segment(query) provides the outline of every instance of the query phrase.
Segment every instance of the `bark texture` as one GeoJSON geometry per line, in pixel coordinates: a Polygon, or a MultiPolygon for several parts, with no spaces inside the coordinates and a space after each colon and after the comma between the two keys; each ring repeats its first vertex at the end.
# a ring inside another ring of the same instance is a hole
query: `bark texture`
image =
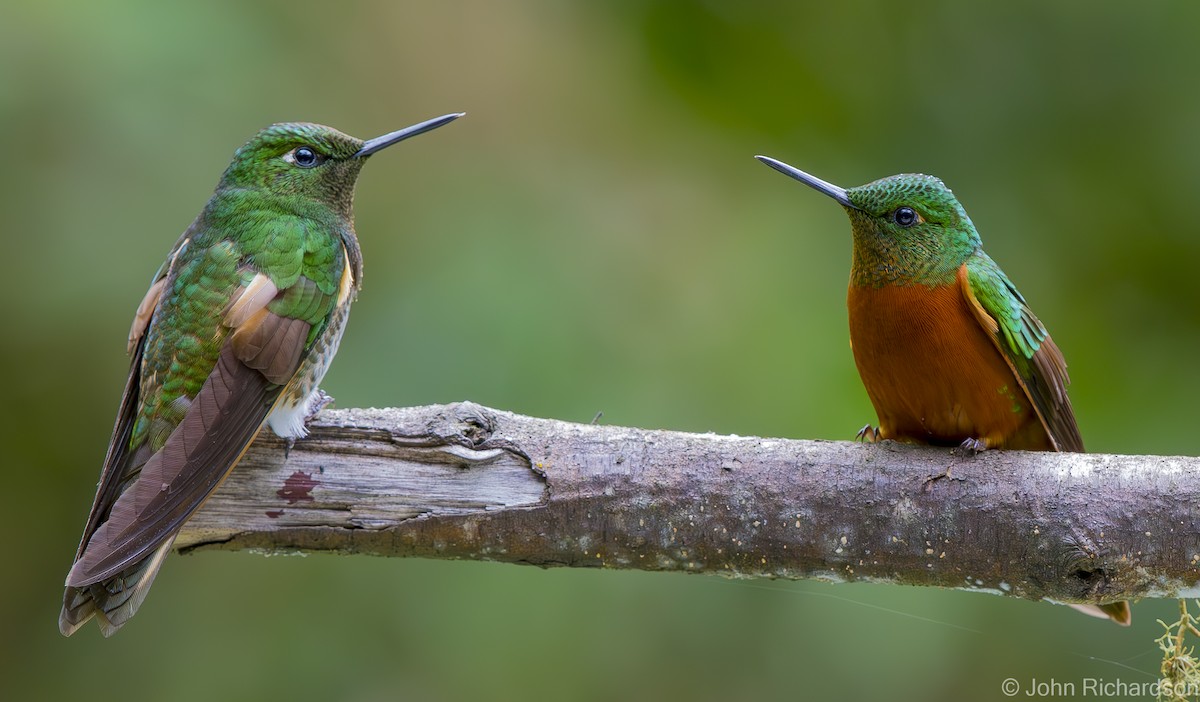
{"type": "Polygon", "coordinates": [[[311,551],[500,561],[533,565],[687,571],[745,577],[863,580],[984,590],[1030,599],[1093,603],[1156,596],[1195,596],[1200,569],[1200,458],[988,451],[974,458],[928,447],[693,434],[549,421],[462,403],[418,408],[325,410],[286,457],[283,444],[265,431],[224,484],[186,526],[176,543],[182,552],[211,548],[276,552],[311,551]]]}

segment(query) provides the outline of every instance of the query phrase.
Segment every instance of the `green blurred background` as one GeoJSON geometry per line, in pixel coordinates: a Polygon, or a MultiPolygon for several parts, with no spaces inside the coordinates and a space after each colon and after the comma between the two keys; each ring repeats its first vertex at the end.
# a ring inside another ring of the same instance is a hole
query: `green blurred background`
{"type": "Polygon", "coordinates": [[[635,426],[842,440],[874,416],[848,353],[844,300],[850,245],[846,217],[834,204],[750,158],[766,152],[847,187],[903,170],[939,174],[964,201],[987,245],[1052,331],[1071,364],[1075,408],[1090,451],[1195,455],[1200,315],[1196,301],[1200,6],[1195,3],[1006,2],[685,3],[681,2],[196,3],[19,0],[0,5],[0,201],[10,326],[3,335],[5,482],[0,499],[5,566],[0,585],[0,700],[424,699],[999,699],[1002,679],[1153,681],[1159,618],[1175,612],[1174,601],[1140,602],[1127,630],[1048,605],[954,591],[814,583],[736,583],[708,577],[356,557],[265,558],[244,553],[171,558],[137,619],[109,641],[92,626],[66,640],[55,629],[61,586],[90,501],[124,376],[126,326],[157,265],[207,197],[233,151],[260,127],[277,120],[318,120],[366,138],[452,110],[468,117],[371,160],[358,189],[357,218],[366,261],[365,287],[326,387],[344,408],[471,400],[531,415],[635,426]]]}

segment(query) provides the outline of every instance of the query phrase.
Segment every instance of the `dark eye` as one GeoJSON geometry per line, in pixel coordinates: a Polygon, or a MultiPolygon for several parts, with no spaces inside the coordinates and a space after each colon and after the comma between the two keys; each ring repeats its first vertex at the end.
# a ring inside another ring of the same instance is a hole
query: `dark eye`
{"type": "Polygon", "coordinates": [[[910,207],[904,206],[898,208],[893,214],[893,220],[899,225],[903,227],[908,227],[913,225],[918,219],[917,213],[910,207]]]}
{"type": "Polygon", "coordinates": [[[293,151],[292,156],[296,165],[305,168],[310,168],[317,165],[320,159],[317,154],[313,149],[306,147],[299,147],[293,151]]]}

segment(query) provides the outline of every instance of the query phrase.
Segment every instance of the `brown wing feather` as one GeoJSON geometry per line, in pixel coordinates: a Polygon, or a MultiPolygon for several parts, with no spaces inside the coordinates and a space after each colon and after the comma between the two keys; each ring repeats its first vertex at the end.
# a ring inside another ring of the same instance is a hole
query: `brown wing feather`
{"type": "MultiPolygon", "coordinates": [[[[178,530],[225,478],[257,434],[284,387],[298,367],[309,331],[308,323],[268,313],[269,296],[258,294],[241,306],[244,315],[219,356],[212,372],[161,450],[153,455],[145,444],[131,454],[128,449],[137,414],[144,342],[140,334],[96,497],[67,583],[59,629],[68,636],[96,614],[105,637],[113,633],[136,612],[178,530]]],[[[234,297],[240,303],[244,291],[234,297]]]]}
{"type": "Polygon", "coordinates": [[[109,507],[115,498],[126,471],[117,468],[125,463],[137,410],[141,377],[141,364],[144,345],[144,339],[140,339],[131,361],[131,365],[117,415],[113,432],[104,462],[100,482],[76,555],[77,560],[82,554],[92,534],[102,520],[107,517],[109,507]]]}
{"type": "Polygon", "coordinates": [[[310,325],[304,322],[265,312],[255,316],[224,347],[213,370],[180,423],[167,440],[163,448],[146,462],[137,481],[116,500],[106,521],[98,527],[68,577],[68,586],[83,587],[111,577],[154,552],[163,542],[171,538],[225,478],[257,434],[285,384],[298,365],[310,325]],[[263,348],[245,348],[239,338],[265,339],[263,348]],[[270,372],[269,377],[255,367],[261,364],[270,372]],[[291,364],[285,375],[283,364],[291,364]]]}
{"type": "MultiPolygon", "coordinates": [[[[141,373],[141,361],[145,343],[143,337],[139,337],[133,357],[104,464],[99,485],[75,556],[76,562],[82,556],[93,534],[109,512],[109,508],[120,494],[120,487],[127,477],[130,463],[127,459],[133,424],[137,411],[141,373]]],[[[69,635],[94,615],[96,607],[93,598],[73,587],[68,586],[64,593],[63,606],[60,616],[60,629],[64,635],[69,635]]]]}
{"type": "Polygon", "coordinates": [[[1038,411],[1043,423],[1059,451],[1084,452],[1084,447],[1066,388],[1069,381],[1064,357],[1051,337],[1047,336],[1032,357],[1034,372],[1027,378],[1022,378],[1027,391],[1038,411]]]}
{"type": "Polygon", "coordinates": [[[68,586],[81,587],[101,581],[116,574],[150,554],[172,536],[220,483],[254,437],[279,392],[261,374],[239,362],[230,346],[225,346],[213,370],[178,427],[174,430],[161,450],[149,459],[135,483],[116,500],[106,521],[95,530],[84,552],[68,575],[68,586]]]}
{"type": "MultiPolygon", "coordinates": [[[[144,332],[158,304],[167,278],[178,254],[188,244],[194,223],[178,239],[135,312],[128,339],[127,353],[131,354],[130,368],[103,466],[100,483],[76,554],[76,561],[82,555],[93,533],[109,513],[109,509],[119,494],[121,484],[149,458],[143,453],[130,462],[126,460],[140,398],[141,371],[145,342],[144,332]]],[[[72,593],[67,591],[66,598],[70,600],[72,593]]]]}
{"type": "MultiPolygon", "coordinates": [[[[1083,452],[1084,448],[1066,389],[1069,380],[1064,357],[1050,336],[1046,336],[1032,358],[1031,371],[1022,373],[1002,346],[998,323],[979,302],[970,285],[967,266],[963,264],[958,273],[960,287],[975,316],[1011,370],[1018,383],[1033,406],[1040,421],[1057,451],[1083,452]]],[[[1027,307],[1024,312],[1035,325],[1041,324],[1027,307]]]]}
{"type": "Polygon", "coordinates": [[[152,317],[154,310],[156,309],[166,282],[166,278],[162,277],[152,284],[137,309],[129,332],[126,352],[131,353],[142,337],[152,317]]]}
{"type": "Polygon", "coordinates": [[[244,364],[262,373],[268,380],[278,385],[287,385],[298,367],[311,325],[299,319],[278,316],[263,308],[234,333],[231,343],[244,364]]]}

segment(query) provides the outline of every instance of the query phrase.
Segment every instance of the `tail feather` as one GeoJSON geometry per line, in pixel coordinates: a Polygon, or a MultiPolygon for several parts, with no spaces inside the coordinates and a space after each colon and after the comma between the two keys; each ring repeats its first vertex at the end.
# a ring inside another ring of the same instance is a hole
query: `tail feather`
{"type": "Polygon", "coordinates": [[[1084,604],[1070,604],[1069,606],[1077,611],[1087,615],[1104,619],[1111,619],[1114,623],[1128,627],[1131,623],[1131,610],[1129,602],[1123,601],[1100,605],[1084,604]]]}
{"type": "Polygon", "coordinates": [[[66,587],[63,606],[59,619],[60,632],[65,636],[70,636],[95,616],[103,635],[108,638],[133,616],[144,600],[174,540],[172,536],[149,556],[125,570],[103,581],[82,587],[66,587]]]}

